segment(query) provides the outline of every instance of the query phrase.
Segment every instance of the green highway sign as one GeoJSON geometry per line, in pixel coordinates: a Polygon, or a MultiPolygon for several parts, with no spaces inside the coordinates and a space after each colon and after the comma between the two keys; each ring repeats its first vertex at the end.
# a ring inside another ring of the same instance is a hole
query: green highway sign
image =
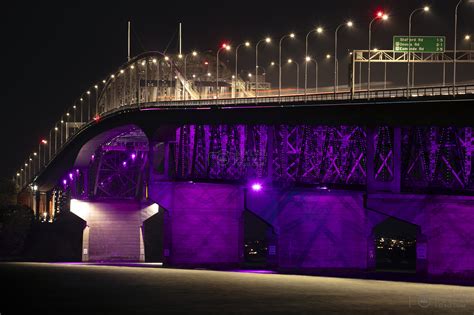
{"type": "Polygon", "coordinates": [[[393,50],[397,52],[405,52],[428,53],[445,52],[446,40],[445,36],[411,36],[410,41],[410,48],[408,41],[408,36],[393,36],[393,50]]]}

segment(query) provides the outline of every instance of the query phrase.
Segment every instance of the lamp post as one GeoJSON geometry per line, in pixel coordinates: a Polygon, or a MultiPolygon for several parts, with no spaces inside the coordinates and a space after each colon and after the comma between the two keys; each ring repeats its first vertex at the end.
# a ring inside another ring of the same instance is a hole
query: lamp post
{"type": "Polygon", "coordinates": [[[57,145],[58,139],[57,141],[58,135],[58,127],[56,126],[54,127],[55,135],[55,139],[54,144],[55,142],[55,148],[54,153],[56,156],[57,152],[57,145]]]}
{"type": "Polygon", "coordinates": [[[460,5],[463,1],[464,0],[459,0],[455,8],[455,12],[454,31],[454,47],[453,66],[453,96],[455,95],[456,79],[456,72],[457,60],[456,62],[457,56],[457,34],[458,14],[458,10],[460,5]]]}
{"type": "Polygon", "coordinates": [[[60,133],[61,147],[63,144],[64,138],[63,134],[64,136],[64,121],[65,120],[61,119],[61,130],[60,128],[61,135],[60,133]]]}
{"type": "Polygon", "coordinates": [[[381,11],[379,11],[369,24],[369,33],[368,40],[369,38],[368,49],[368,72],[367,93],[367,98],[370,98],[370,94],[371,76],[371,59],[370,61],[371,55],[371,46],[372,26],[373,22],[377,20],[386,20],[388,19],[388,15],[381,11]]]}
{"type": "Polygon", "coordinates": [[[295,38],[295,34],[294,33],[290,33],[292,34],[289,34],[282,36],[279,42],[279,59],[278,63],[279,69],[279,97],[281,97],[281,89],[282,83],[281,85],[282,76],[281,78],[282,70],[281,64],[282,50],[282,43],[284,39],[288,37],[293,38],[295,38]]]}
{"type": "Polygon", "coordinates": [[[471,39],[471,35],[470,34],[466,34],[464,37],[464,40],[468,42],[469,44],[469,49],[472,50],[472,43],[473,43],[471,39]]]}
{"type": "Polygon", "coordinates": [[[413,15],[417,12],[422,11],[427,12],[431,9],[430,8],[429,6],[423,6],[425,7],[418,8],[412,11],[409,17],[408,39],[408,44],[407,65],[407,97],[409,97],[410,93],[409,88],[410,90],[410,74],[411,60],[410,62],[411,57],[410,53],[411,47],[411,43],[412,25],[412,21],[413,15]]]}
{"type": "MultiPolygon", "coordinates": [[[[192,52],[185,55],[184,58],[184,78],[187,84],[187,59],[189,55],[193,55],[191,56],[196,57],[198,53],[196,52],[198,51],[192,51],[192,52]]],[[[186,99],[186,95],[184,87],[183,90],[183,99],[186,99]]]]}
{"type": "MultiPolygon", "coordinates": [[[[307,33],[305,39],[305,58],[308,62],[308,57],[310,61],[311,59],[308,54],[308,43],[309,35],[314,32],[320,34],[323,32],[323,28],[322,27],[318,27],[318,28],[312,30],[307,33]]],[[[308,64],[306,61],[305,66],[305,84],[304,93],[306,96],[307,92],[307,80],[308,64]]]]}
{"type": "Polygon", "coordinates": [[[341,27],[346,26],[350,28],[354,25],[352,21],[346,21],[348,22],[338,25],[335,31],[335,37],[334,56],[334,86],[333,90],[335,95],[337,91],[338,79],[338,59],[337,55],[338,41],[338,32],[341,27]]]}
{"type": "MultiPolygon", "coordinates": [[[[33,168],[32,173],[33,171],[33,176],[36,172],[36,169],[35,162],[33,159],[31,162],[33,168]]],[[[33,158],[36,158],[38,156],[37,152],[33,152],[33,158]]]]}
{"type": "Polygon", "coordinates": [[[90,121],[91,117],[91,106],[90,91],[87,91],[86,93],[88,97],[88,114],[87,121],[90,121]]]}
{"type": "MultiPolygon", "coordinates": [[[[40,170],[42,165],[41,164],[41,147],[42,145],[46,145],[48,143],[47,140],[43,139],[42,139],[39,144],[38,147],[38,171],[40,170]]],[[[44,155],[45,155],[44,159],[45,160],[46,155],[46,151],[45,149],[44,155]]],[[[43,162],[43,167],[45,163],[46,162],[44,160],[43,162]]]]}
{"type": "Polygon", "coordinates": [[[95,95],[95,116],[99,116],[98,101],[99,87],[98,85],[94,85],[95,95]]]}
{"type": "Polygon", "coordinates": [[[299,90],[299,64],[297,62],[292,59],[288,59],[288,63],[290,64],[294,63],[296,66],[297,71],[296,80],[296,94],[298,94],[299,90]]]}
{"type": "Polygon", "coordinates": [[[267,37],[267,38],[260,40],[256,43],[255,50],[256,55],[255,56],[256,60],[255,58],[255,101],[257,101],[257,100],[258,94],[257,96],[258,90],[258,48],[260,44],[260,43],[264,42],[269,43],[271,42],[271,38],[267,37]]]}
{"type": "Polygon", "coordinates": [[[315,93],[319,92],[318,91],[318,67],[319,69],[318,61],[314,58],[312,58],[308,56],[305,58],[306,64],[307,64],[312,61],[315,63],[315,93]]]}
{"type": "Polygon", "coordinates": [[[238,71],[238,52],[240,47],[243,46],[248,47],[250,46],[250,42],[246,41],[245,43],[242,43],[237,46],[235,50],[235,65],[234,84],[234,98],[238,97],[237,96],[237,89],[238,71]]]}
{"type": "Polygon", "coordinates": [[[216,59],[217,62],[216,65],[216,99],[220,98],[219,97],[219,56],[221,51],[225,49],[225,50],[229,51],[231,46],[225,43],[218,49],[216,59]]]}
{"type": "Polygon", "coordinates": [[[198,55],[197,51],[192,51],[192,52],[185,55],[184,58],[184,77],[186,81],[187,79],[187,59],[189,55],[193,55],[191,56],[196,57],[198,55]]]}

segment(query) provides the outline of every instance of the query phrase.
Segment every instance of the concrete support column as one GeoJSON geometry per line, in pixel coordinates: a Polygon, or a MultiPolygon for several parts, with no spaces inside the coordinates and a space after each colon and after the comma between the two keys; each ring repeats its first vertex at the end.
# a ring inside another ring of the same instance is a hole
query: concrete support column
{"type": "Polygon", "coordinates": [[[256,193],[248,193],[246,208],[273,226],[278,238],[278,248],[276,249],[279,267],[285,269],[324,269],[365,270],[367,266],[367,248],[366,213],[363,204],[363,194],[358,192],[344,192],[336,193],[325,191],[317,192],[313,190],[301,189],[282,190],[268,188],[256,193]]]}
{"type": "Polygon", "coordinates": [[[87,225],[83,232],[82,261],[143,261],[145,256],[142,230],[143,222],[153,215],[158,213],[159,209],[158,205],[154,204],[142,204],[136,201],[116,201],[93,202],[78,200],[73,200],[71,203],[71,212],[85,220],[87,225]]]}
{"type": "Polygon", "coordinates": [[[38,220],[40,219],[39,202],[39,195],[37,191],[32,191],[31,195],[32,199],[32,207],[36,220],[38,220]]]}
{"type": "Polygon", "coordinates": [[[167,237],[170,244],[168,258],[166,250],[167,246],[165,242],[165,257],[170,264],[177,266],[210,266],[215,265],[220,267],[229,266],[237,267],[241,261],[241,248],[243,233],[239,230],[242,228],[241,219],[244,207],[243,200],[243,189],[238,185],[197,183],[161,182],[155,182],[150,188],[150,198],[169,211],[170,222],[165,224],[165,228],[169,228],[167,237]]]}

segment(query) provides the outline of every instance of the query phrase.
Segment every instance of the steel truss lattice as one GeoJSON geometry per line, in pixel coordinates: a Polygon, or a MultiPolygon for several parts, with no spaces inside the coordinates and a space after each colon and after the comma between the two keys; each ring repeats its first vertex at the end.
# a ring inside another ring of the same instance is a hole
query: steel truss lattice
{"type": "Polygon", "coordinates": [[[407,188],[440,188],[462,190],[474,190],[474,177],[472,167],[472,161],[474,150],[474,139],[472,133],[472,128],[468,127],[463,128],[445,127],[413,127],[411,128],[404,128],[403,133],[404,162],[403,175],[403,185],[407,188]]]}

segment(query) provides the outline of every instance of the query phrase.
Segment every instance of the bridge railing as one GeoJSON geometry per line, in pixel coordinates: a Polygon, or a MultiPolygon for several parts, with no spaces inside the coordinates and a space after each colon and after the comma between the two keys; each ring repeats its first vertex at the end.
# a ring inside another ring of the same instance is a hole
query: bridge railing
{"type": "MultiPolygon", "coordinates": [[[[23,168],[17,179],[18,185],[23,188],[36,181],[37,177],[47,166],[68,144],[78,133],[97,122],[104,116],[127,109],[139,109],[163,107],[204,107],[215,106],[234,107],[243,106],[247,107],[256,106],[292,107],[294,106],[338,104],[353,101],[386,100],[400,98],[410,99],[422,97],[455,97],[461,95],[474,94],[474,84],[454,86],[421,86],[410,88],[399,88],[371,90],[352,90],[347,89],[336,92],[304,93],[303,88],[295,91],[286,90],[280,96],[278,91],[262,91],[262,95],[257,97],[224,97],[210,93],[210,89],[205,91],[205,98],[191,100],[181,92],[173,91],[172,87],[177,88],[185,78],[166,81],[165,91],[169,96],[164,100],[158,95],[158,91],[154,85],[159,85],[160,79],[159,74],[163,75],[163,69],[160,70],[160,62],[165,62],[162,53],[149,53],[144,56],[139,56],[123,66],[121,70],[102,81],[102,85],[97,84],[81,97],[79,102],[72,106],[53,127],[49,133],[48,145],[38,152],[39,163],[34,161],[28,168],[23,168]]],[[[173,74],[180,70],[175,63],[169,63],[168,74],[173,74]]]]}

